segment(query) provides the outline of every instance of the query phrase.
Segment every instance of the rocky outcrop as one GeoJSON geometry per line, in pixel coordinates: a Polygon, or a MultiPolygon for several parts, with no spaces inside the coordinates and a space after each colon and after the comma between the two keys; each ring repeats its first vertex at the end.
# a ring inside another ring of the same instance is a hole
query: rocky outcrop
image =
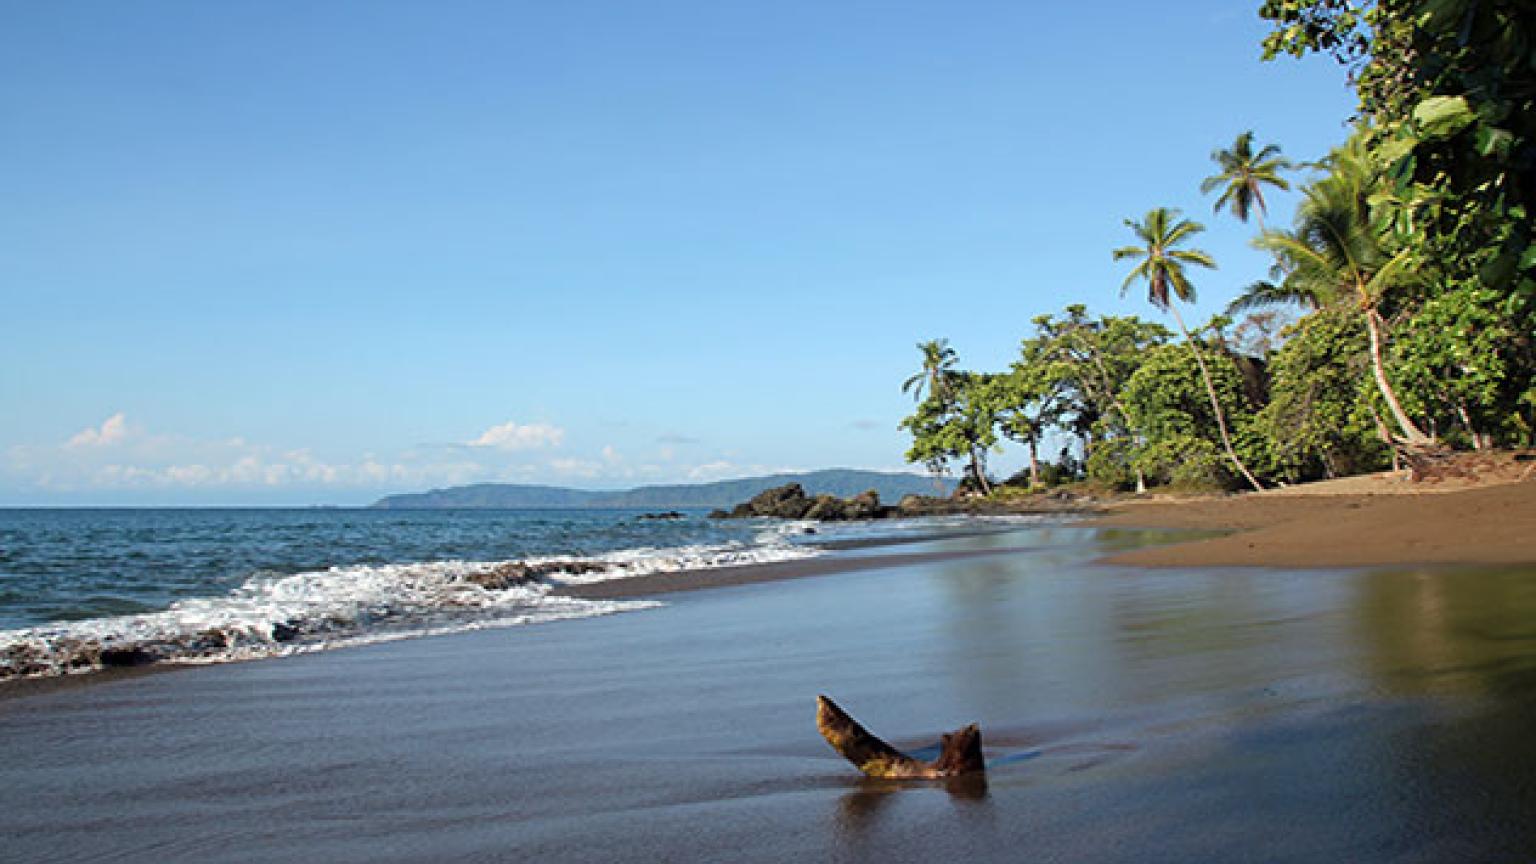
{"type": "Polygon", "coordinates": [[[503,590],[536,582],[547,576],[556,574],[577,575],[603,570],[607,565],[597,562],[570,560],[561,561],[557,560],[536,563],[510,562],[470,573],[463,577],[465,581],[490,590],[503,590]]]}
{"type": "Polygon", "coordinates": [[[809,497],[797,482],[763,491],[730,511],[716,510],[710,514],[710,518],[769,518],[824,521],[839,521],[882,518],[893,514],[893,510],[881,504],[877,493],[873,489],[844,500],[828,494],[809,497]]]}

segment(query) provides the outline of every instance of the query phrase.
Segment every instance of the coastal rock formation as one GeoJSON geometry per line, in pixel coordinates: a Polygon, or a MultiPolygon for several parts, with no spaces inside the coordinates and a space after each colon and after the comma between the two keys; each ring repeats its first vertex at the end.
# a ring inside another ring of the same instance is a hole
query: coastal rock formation
{"type": "Polygon", "coordinates": [[[503,590],[536,582],[547,576],[557,574],[578,575],[603,570],[607,565],[599,562],[568,560],[557,560],[535,563],[509,562],[467,574],[463,577],[465,581],[490,590],[503,590]]]}
{"type": "Polygon", "coordinates": [[[974,724],[943,736],[940,756],[933,762],[923,762],[897,750],[862,727],[827,696],[817,696],[818,709],[817,716],[818,730],[833,748],[869,777],[881,779],[940,779],[985,772],[985,765],[979,728],[974,724]]]}
{"type": "Polygon", "coordinates": [[[763,491],[730,511],[716,510],[709,514],[711,518],[773,518],[799,520],[838,521],[882,518],[893,514],[892,508],[882,506],[877,491],[869,490],[846,499],[824,494],[811,498],[799,483],[791,483],[763,491]]]}

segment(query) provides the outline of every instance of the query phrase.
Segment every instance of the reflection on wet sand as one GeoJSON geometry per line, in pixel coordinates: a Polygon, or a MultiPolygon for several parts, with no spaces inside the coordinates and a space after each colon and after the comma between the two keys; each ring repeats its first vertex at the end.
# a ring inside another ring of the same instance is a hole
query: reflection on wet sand
{"type": "Polygon", "coordinates": [[[885,815],[899,796],[945,794],[968,822],[985,824],[993,816],[986,774],[978,774],[941,780],[923,781],[900,781],[860,778],[855,788],[841,796],[837,801],[836,832],[844,853],[858,859],[858,852],[865,848],[865,841],[881,838],[887,828],[885,815]]]}
{"type": "Polygon", "coordinates": [[[1381,571],[1359,574],[1353,608],[1360,651],[1373,681],[1385,692],[1412,695],[1427,692],[1470,695],[1532,696],[1531,679],[1536,673],[1536,580],[1527,572],[1505,569],[1490,571],[1428,569],[1416,571],[1381,571]]]}

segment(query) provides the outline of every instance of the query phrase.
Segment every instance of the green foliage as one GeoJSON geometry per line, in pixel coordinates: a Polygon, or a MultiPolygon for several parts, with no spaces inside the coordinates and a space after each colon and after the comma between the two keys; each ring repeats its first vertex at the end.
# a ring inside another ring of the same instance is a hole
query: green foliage
{"type": "Polygon", "coordinates": [[[1137,242],[1113,251],[1114,259],[1135,262],[1121,290],[1144,281],[1152,306],[1171,315],[1184,341],[1176,344],[1167,328],[1132,317],[1092,317],[1082,304],[1035,318],[1014,365],[1003,375],[955,370],[955,354],[943,340],[923,344],[923,369],[905,383],[920,403],[901,426],[914,434],[908,458],[940,469],[956,459],[966,462],[970,484],[985,489],[985,459],[1001,436],[1025,444],[1031,456],[1029,486],[1086,478],[1094,485],[1129,490],[1145,479],[1185,488],[1234,488],[1239,481],[1299,482],[1380,469],[1392,463],[1392,447],[1536,445],[1536,7],[1528,0],[1261,0],[1260,15],[1274,26],[1263,43],[1265,58],[1325,52],[1346,66],[1360,99],[1355,129],[1319,166],[1324,176],[1306,185],[1290,228],[1263,231],[1264,188],[1287,188],[1278,147],[1256,145],[1251,131],[1212,155],[1219,169],[1201,185],[1220,211],[1261,219],[1257,245],[1275,256],[1269,279],[1254,282],[1228,309],[1251,314],[1238,332],[1242,355],[1225,344],[1226,318],[1189,333],[1175,301],[1195,298],[1190,272],[1216,263],[1189,243],[1203,227],[1164,207],[1127,222],[1137,242]],[[1053,440],[1074,440],[1081,455],[1040,461],[1038,451],[1053,440]],[[1282,331],[1273,308],[1300,317],[1282,331]]]}
{"type": "Polygon", "coordinates": [[[1087,457],[1085,465],[1085,474],[1090,483],[1110,490],[1127,491],[1135,488],[1137,476],[1132,465],[1135,449],[1134,442],[1127,438],[1121,437],[1101,442],[1087,457]]]}
{"type": "Polygon", "coordinates": [[[1427,300],[1416,311],[1394,349],[1408,401],[1418,410],[1434,417],[1455,443],[1481,447],[1497,441],[1519,444],[1529,440],[1529,425],[1522,425],[1517,406],[1530,391],[1531,379],[1515,374],[1520,368],[1518,324],[1507,315],[1498,293],[1482,286],[1463,286],[1427,300]]]}
{"type": "Polygon", "coordinates": [[[1276,25],[1265,41],[1266,56],[1322,51],[1348,65],[1359,92],[1363,125],[1357,143],[1384,181],[1371,197],[1374,217],[1390,229],[1380,239],[1389,253],[1406,255],[1420,279],[1387,311],[1408,324],[1391,358],[1393,376],[1411,382],[1404,404],[1434,427],[1471,439],[1484,434],[1497,444],[1531,440],[1536,320],[1536,61],[1536,8],[1527,0],[1266,0],[1259,14],[1276,25]],[[1502,334],[1499,347],[1484,332],[1502,334]]]}
{"type": "Polygon", "coordinates": [[[1154,439],[1136,453],[1131,465],[1158,484],[1180,491],[1214,491],[1235,489],[1238,485],[1230,469],[1230,464],[1217,446],[1209,440],[1191,435],[1176,433],[1154,439]]]}
{"type": "Polygon", "coordinates": [[[959,459],[967,462],[967,474],[962,484],[986,491],[990,485],[986,475],[986,455],[996,445],[999,407],[1003,404],[1005,389],[998,383],[1001,376],[969,372],[953,372],[947,377],[945,386],[918,405],[914,414],[904,419],[898,427],[913,434],[913,443],[906,455],[907,462],[921,462],[936,473],[944,473],[950,461],[959,459]]]}
{"type": "Polygon", "coordinates": [[[1306,317],[1287,332],[1288,339],[1269,361],[1270,401],[1256,415],[1253,429],[1261,455],[1258,462],[1267,474],[1290,483],[1336,477],[1384,468],[1389,462],[1387,449],[1378,432],[1373,407],[1374,389],[1371,385],[1366,334],[1358,310],[1338,306],[1306,317]]]}
{"type": "MultiPolygon", "coordinates": [[[[1150,481],[1166,484],[1231,487],[1238,477],[1216,443],[1220,429],[1199,362],[1187,345],[1163,345],[1148,351],[1126,385],[1123,397],[1133,425],[1145,438],[1131,450],[1130,466],[1143,472],[1150,481]]],[[[1226,417],[1239,418],[1252,415],[1246,398],[1243,377],[1232,357],[1218,346],[1203,345],[1212,388],[1216,391],[1218,404],[1226,417]]]]}

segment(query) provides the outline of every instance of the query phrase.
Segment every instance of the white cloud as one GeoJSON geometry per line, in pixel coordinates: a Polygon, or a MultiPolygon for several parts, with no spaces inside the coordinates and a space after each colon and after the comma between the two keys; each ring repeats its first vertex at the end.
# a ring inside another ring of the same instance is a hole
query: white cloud
{"type": "Polygon", "coordinates": [[[326,456],[302,447],[271,445],[227,432],[209,438],[162,432],[131,422],[119,412],[99,424],[53,443],[14,445],[0,451],[0,496],[21,494],[78,495],[85,493],[183,492],[244,494],[261,490],[312,489],[406,491],[479,482],[558,482],[610,487],[641,482],[703,481],[771,472],[771,468],[725,453],[711,454],[716,461],[676,462],[673,447],[663,447],[662,462],[624,450],[625,440],[575,452],[550,449],[567,447],[564,430],[548,423],[506,423],[488,429],[470,445],[420,445],[387,452],[326,456]]]}
{"type": "Polygon", "coordinates": [[[119,412],[97,426],[86,429],[57,444],[15,445],[0,452],[0,492],[27,487],[61,493],[77,493],[90,490],[257,489],[301,486],[343,488],[407,488],[466,483],[504,475],[509,469],[495,448],[485,451],[487,458],[466,455],[463,447],[450,453],[405,451],[389,458],[363,457],[333,462],[317,457],[306,449],[289,449],[253,442],[239,435],[208,438],[156,433],[131,423],[119,412]]]}
{"type": "Polygon", "coordinates": [[[477,438],[469,442],[470,446],[495,448],[507,450],[519,450],[561,446],[565,435],[565,429],[545,423],[535,423],[523,425],[511,421],[489,428],[477,438]]]}
{"type": "Polygon", "coordinates": [[[107,419],[98,427],[86,428],[70,438],[65,445],[66,448],[75,449],[110,446],[124,441],[128,436],[129,430],[124,412],[118,412],[107,419]]]}

